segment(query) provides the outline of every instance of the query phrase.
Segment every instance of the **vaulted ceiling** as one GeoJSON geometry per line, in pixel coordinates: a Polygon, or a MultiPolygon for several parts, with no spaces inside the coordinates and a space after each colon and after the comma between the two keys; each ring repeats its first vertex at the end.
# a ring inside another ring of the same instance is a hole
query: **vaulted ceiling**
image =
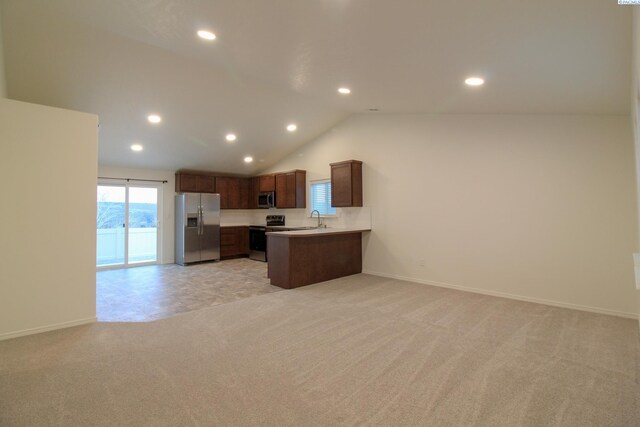
{"type": "Polygon", "coordinates": [[[629,114],[631,85],[631,7],[600,0],[471,1],[415,0],[2,0],[4,47],[9,98],[95,113],[101,117],[99,163],[113,165],[170,169],[191,168],[250,174],[265,168],[354,113],[367,113],[372,107],[386,113],[629,114]],[[470,75],[484,76],[486,84],[472,89],[463,82],[470,75]],[[198,29],[208,29],[218,36],[210,43],[195,36],[198,29]],[[164,120],[156,126],[147,122],[146,116],[157,112],[164,120]],[[145,148],[140,154],[130,151],[130,145],[137,142],[145,148]],[[347,86],[353,93],[341,96],[336,89],[347,86]],[[235,132],[237,140],[230,144],[223,136],[235,132]],[[297,123],[296,132],[286,132],[286,124],[297,123]],[[254,163],[243,163],[244,156],[253,156],[254,163]]]}

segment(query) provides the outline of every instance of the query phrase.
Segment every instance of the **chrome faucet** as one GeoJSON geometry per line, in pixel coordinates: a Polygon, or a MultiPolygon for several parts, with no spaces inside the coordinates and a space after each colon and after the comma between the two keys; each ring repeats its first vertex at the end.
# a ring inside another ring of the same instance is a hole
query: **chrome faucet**
{"type": "Polygon", "coordinates": [[[317,228],[320,228],[321,226],[321,221],[320,212],[317,210],[313,210],[310,217],[313,218],[313,213],[316,212],[317,212],[318,216],[318,223],[317,228]]]}

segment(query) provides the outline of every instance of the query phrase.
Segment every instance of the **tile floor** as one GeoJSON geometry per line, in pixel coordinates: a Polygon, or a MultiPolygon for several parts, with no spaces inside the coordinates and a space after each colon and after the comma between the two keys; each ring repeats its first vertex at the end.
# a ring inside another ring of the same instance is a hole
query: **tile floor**
{"type": "Polygon", "coordinates": [[[97,312],[98,320],[104,322],[140,322],[151,321],[257,295],[279,291],[283,289],[270,285],[267,275],[267,264],[245,258],[182,267],[175,264],[150,266],[97,272],[97,312]]]}

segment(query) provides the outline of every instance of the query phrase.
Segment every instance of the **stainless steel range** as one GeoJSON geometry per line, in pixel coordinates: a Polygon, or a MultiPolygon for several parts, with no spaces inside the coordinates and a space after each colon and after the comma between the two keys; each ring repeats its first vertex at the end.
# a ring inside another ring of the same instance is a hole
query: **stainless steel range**
{"type": "Polygon", "coordinates": [[[285,215],[266,215],[266,226],[260,225],[253,225],[249,227],[250,239],[249,243],[250,251],[250,259],[266,262],[267,260],[267,246],[266,235],[265,235],[267,227],[274,226],[285,226],[285,215]]]}

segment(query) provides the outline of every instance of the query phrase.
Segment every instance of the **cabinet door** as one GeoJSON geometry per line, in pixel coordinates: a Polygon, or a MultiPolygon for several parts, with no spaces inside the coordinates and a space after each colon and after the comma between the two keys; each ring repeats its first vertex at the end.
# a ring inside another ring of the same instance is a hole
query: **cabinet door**
{"type": "Polygon", "coordinates": [[[213,176],[199,175],[197,177],[197,184],[198,192],[209,193],[215,193],[215,179],[213,176]]]}
{"type": "Polygon", "coordinates": [[[276,176],[272,175],[265,175],[259,177],[259,190],[260,192],[264,192],[277,191],[276,176]]]}
{"type": "Polygon", "coordinates": [[[238,209],[248,209],[249,205],[250,179],[248,178],[239,178],[239,194],[238,209]]]}
{"type": "Polygon", "coordinates": [[[258,209],[258,195],[260,191],[259,189],[260,177],[252,177],[249,181],[248,207],[248,209],[258,209]]]}
{"type": "Polygon", "coordinates": [[[249,249],[249,227],[238,227],[238,236],[237,234],[239,254],[244,255],[249,255],[250,250],[249,249]]]}
{"type": "Polygon", "coordinates": [[[240,180],[237,178],[228,178],[228,209],[238,209],[240,205],[240,180]]]}
{"type": "Polygon", "coordinates": [[[235,227],[221,227],[221,234],[220,245],[228,247],[237,245],[237,235],[235,231],[235,227]]]}
{"type": "Polygon", "coordinates": [[[229,209],[229,177],[216,177],[215,184],[216,192],[220,194],[220,209],[229,209]]]}
{"type": "Polygon", "coordinates": [[[221,257],[225,258],[241,256],[249,254],[249,228],[242,226],[229,226],[225,227],[221,227],[221,257]]]}
{"type": "MultiPolygon", "coordinates": [[[[249,201],[249,179],[245,178],[229,177],[216,177],[215,183],[216,192],[220,194],[220,201],[221,209],[247,209],[249,201]]],[[[257,203],[257,195],[256,197],[256,205],[257,203]]]]}
{"type": "Polygon", "coordinates": [[[295,190],[294,188],[295,196],[295,206],[293,207],[300,208],[306,208],[306,190],[307,186],[306,181],[306,171],[299,171],[301,170],[295,172],[295,190]]]}
{"type": "Polygon", "coordinates": [[[294,171],[296,172],[291,172],[276,174],[275,178],[276,184],[276,208],[302,208],[306,207],[306,175],[305,171],[294,171]]]}
{"type": "Polygon", "coordinates": [[[198,176],[196,175],[181,173],[176,174],[177,183],[176,188],[176,192],[198,192],[198,176]]]}
{"type": "Polygon", "coordinates": [[[285,174],[286,184],[286,191],[285,195],[286,201],[286,208],[296,208],[296,174],[292,172],[285,174]]]}
{"type": "Polygon", "coordinates": [[[287,208],[287,179],[286,174],[278,174],[275,176],[276,208],[287,208]]]}
{"type": "Polygon", "coordinates": [[[236,255],[238,251],[238,243],[237,238],[236,227],[220,227],[220,252],[221,258],[232,257],[236,255]]]}
{"type": "Polygon", "coordinates": [[[344,164],[336,165],[331,167],[331,205],[334,207],[345,207],[352,206],[352,181],[351,164],[346,163],[344,164]]]}
{"type": "Polygon", "coordinates": [[[331,164],[331,205],[335,207],[359,207],[363,206],[362,173],[362,162],[357,160],[350,160],[331,164]]]}

